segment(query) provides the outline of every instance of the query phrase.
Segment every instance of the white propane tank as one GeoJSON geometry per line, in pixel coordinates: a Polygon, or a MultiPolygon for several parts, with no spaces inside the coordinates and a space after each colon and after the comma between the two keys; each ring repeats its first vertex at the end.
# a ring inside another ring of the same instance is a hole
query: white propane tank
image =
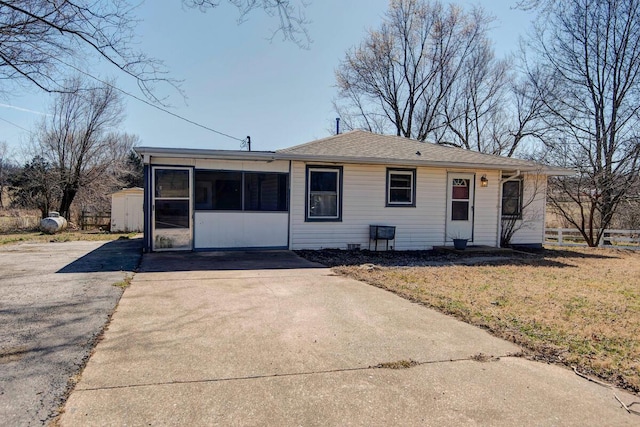
{"type": "Polygon", "coordinates": [[[49,234],[54,234],[67,228],[67,222],[65,218],[60,216],[58,212],[49,212],[48,217],[44,218],[40,221],[40,228],[42,232],[49,234]]]}

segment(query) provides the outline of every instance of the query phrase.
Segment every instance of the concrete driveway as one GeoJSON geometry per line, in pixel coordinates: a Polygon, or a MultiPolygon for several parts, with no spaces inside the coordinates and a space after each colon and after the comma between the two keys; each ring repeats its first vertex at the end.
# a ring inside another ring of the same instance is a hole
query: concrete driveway
{"type": "Polygon", "coordinates": [[[112,322],[69,399],[60,423],[67,426],[104,425],[519,425],[638,425],[640,417],[626,412],[614,398],[614,393],[628,404],[637,397],[584,380],[565,368],[531,362],[516,356],[520,348],[477,329],[382,290],[333,274],[330,270],[297,258],[293,253],[283,252],[154,254],[144,255],[141,270],[123,295],[112,322]]]}
{"type": "Polygon", "coordinates": [[[0,246],[0,424],[10,426],[45,425],[57,415],[57,411],[64,402],[70,382],[80,371],[121,296],[122,289],[112,285],[121,281],[137,267],[141,254],[141,239],[106,242],[31,243],[0,246]]]}

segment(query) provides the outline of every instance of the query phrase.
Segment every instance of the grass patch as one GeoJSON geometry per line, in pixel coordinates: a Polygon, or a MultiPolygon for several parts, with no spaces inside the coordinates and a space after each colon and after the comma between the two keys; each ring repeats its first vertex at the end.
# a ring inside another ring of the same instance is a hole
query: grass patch
{"type": "Polygon", "coordinates": [[[509,259],[497,260],[495,264],[468,266],[457,265],[405,267],[381,266],[369,268],[353,265],[333,268],[337,272],[389,290],[411,300],[419,302],[456,317],[468,323],[485,328],[496,335],[516,343],[529,350],[534,358],[576,367],[581,371],[601,378],[635,392],[640,391],[640,252],[611,249],[548,249],[538,254],[524,255],[509,259]]]}
{"type": "Polygon", "coordinates": [[[133,278],[133,276],[125,276],[125,277],[122,281],[114,283],[113,286],[118,287],[124,290],[130,286],[133,278]]]}
{"type": "Polygon", "coordinates": [[[137,233],[107,233],[79,231],[65,231],[51,235],[38,232],[6,233],[0,234],[0,245],[20,243],[55,243],[71,241],[108,241],[122,239],[129,239],[137,235],[137,233]]]}
{"type": "Polygon", "coordinates": [[[373,366],[373,368],[384,369],[407,369],[419,365],[419,363],[415,361],[411,360],[400,360],[398,361],[381,363],[377,365],[373,366]]]}

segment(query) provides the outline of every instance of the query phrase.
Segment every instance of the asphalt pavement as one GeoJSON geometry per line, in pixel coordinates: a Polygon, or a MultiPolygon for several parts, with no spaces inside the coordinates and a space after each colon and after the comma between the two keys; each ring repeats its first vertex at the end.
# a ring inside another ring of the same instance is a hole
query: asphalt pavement
{"type": "Polygon", "coordinates": [[[24,426],[45,425],[54,419],[66,398],[67,391],[85,364],[99,336],[122,295],[122,288],[112,285],[131,275],[139,263],[141,252],[141,239],[106,242],[29,243],[0,246],[0,424],[8,426],[24,426]]]}

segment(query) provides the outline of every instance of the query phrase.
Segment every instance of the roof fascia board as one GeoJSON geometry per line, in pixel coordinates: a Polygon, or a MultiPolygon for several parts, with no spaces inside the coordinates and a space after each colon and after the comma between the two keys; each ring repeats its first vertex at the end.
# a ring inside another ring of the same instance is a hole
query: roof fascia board
{"type": "Polygon", "coordinates": [[[501,170],[519,169],[528,172],[535,171],[547,175],[574,175],[574,171],[566,169],[533,164],[516,165],[504,163],[499,164],[453,162],[443,162],[424,160],[405,160],[382,158],[348,157],[317,155],[305,155],[282,152],[257,152],[222,150],[185,149],[169,148],[135,147],[135,151],[146,159],[150,157],[197,158],[213,158],[227,160],[251,160],[266,161],[285,160],[313,162],[359,164],[368,164],[402,166],[472,169],[501,170]]]}
{"type": "Polygon", "coordinates": [[[135,147],[134,150],[140,155],[144,157],[161,157],[184,158],[212,158],[230,160],[255,160],[272,161],[277,159],[275,152],[241,152],[226,150],[212,150],[190,149],[159,148],[141,147],[135,147]]]}
{"type": "Polygon", "coordinates": [[[575,172],[571,170],[540,165],[523,165],[501,164],[472,163],[456,162],[443,162],[423,160],[417,161],[377,158],[361,158],[330,156],[310,155],[299,155],[284,153],[278,153],[277,159],[312,162],[334,163],[367,164],[405,166],[450,168],[471,169],[504,170],[513,170],[517,169],[528,172],[535,171],[547,175],[573,175],[575,172]]]}

